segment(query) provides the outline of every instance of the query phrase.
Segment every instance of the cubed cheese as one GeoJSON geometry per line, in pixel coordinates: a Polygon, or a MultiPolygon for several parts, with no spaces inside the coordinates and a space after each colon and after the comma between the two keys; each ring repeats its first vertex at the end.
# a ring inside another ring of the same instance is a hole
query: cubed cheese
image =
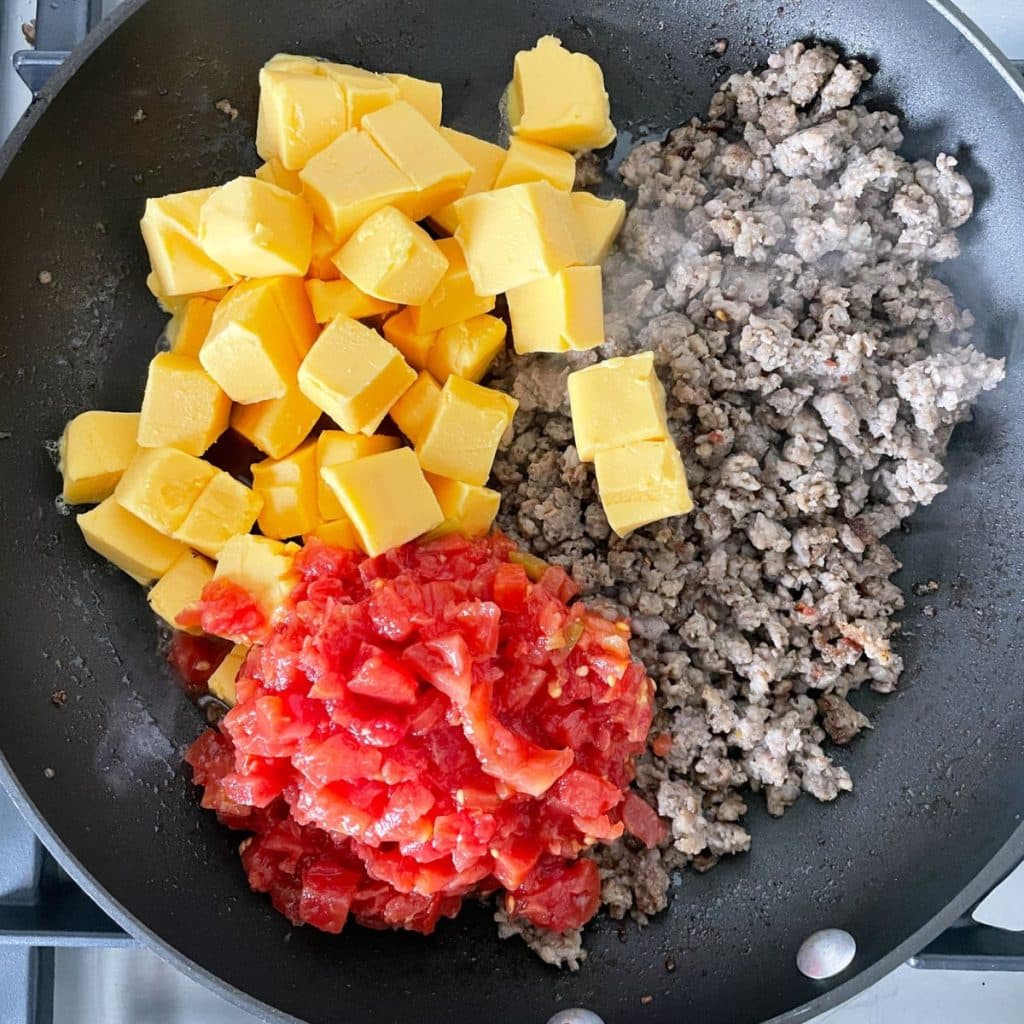
{"type": "Polygon", "coordinates": [[[161,448],[141,449],[126,469],[114,492],[114,497],[120,505],[153,528],[170,537],[178,529],[206,486],[218,471],[209,463],[174,448],[161,448]]]}
{"type": "Polygon", "coordinates": [[[663,441],[669,438],[665,406],[665,393],[654,367],[653,353],[646,351],[633,356],[610,359],[571,373],[568,378],[568,390],[576,445],[580,459],[585,462],[592,461],[597,451],[642,441],[663,441]]]}
{"type": "Polygon", "coordinates": [[[398,86],[387,77],[352,65],[331,63],[323,65],[325,73],[341,85],[345,95],[348,112],[348,123],[351,128],[358,128],[364,116],[396,101],[400,95],[398,86]]]}
{"type": "Polygon", "coordinates": [[[351,236],[334,257],[334,261],[340,272],[366,293],[384,301],[418,306],[427,301],[441,280],[448,266],[447,260],[435,241],[418,225],[398,209],[388,206],[369,216],[351,236]]]}
{"type": "Polygon", "coordinates": [[[599,493],[609,524],[620,538],[646,524],[689,512],[693,507],[687,484],[684,466],[680,454],[671,440],[640,442],[597,451],[594,461],[599,493]]]}
{"type": "Polygon", "coordinates": [[[571,151],[600,148],[613,142],[617,133],[610,119],[610,107],[601,67],[590,56],[565,50],[555,36],[540,38],[533,49],[518,52],[515,57],[513,81],[508,93],[508,113],[510,126],[516,135],[536,140],[571,151]]]}
{"type": "Polygon", "coordinates": [[[271,158],[255,169],[254,176],[260,180],[284,189],[296,195],[302,195],[302,186],[298,171],[289,170],[275,158],[271,158]]]}
{"type": "Polygon", "coordinates": [[[159,353],[150,363],[138,426],[138,443],[145,448],[174,447],[193,455],[202,455],[227,428],[231,409],[231,400],[196,358],[175,353],[159,353]]]}
{"type": "Polygon", "coordinates": [[[355,527],[347,517],[342,517],[320,524],[304,538],[304,542],[308,544],[312,540],[316,540],[333,547],[337,547],[362,552],[361,541],[355,527]]]}
{"type": "Polygon", "coordinates": [[[347,103],[340,83],[324,73],[321,66],[315,63],[304,67],[265,66],[259,73],[260,94],[256,138],[257,153],[266,160],[276,159],[288,170],[297,171],[349,127],[347,103]]]}
{"type": "Polygon", "coordinates": [[[173,318],[167,332],[171,343],[171,350],[174,354],[197,359],[201,347],[209,330],[217,303],[208,299],[199,297],[188,299],[180,313],[173,318]]]}
{"type": "Polygon", "coordinates": [[[200,242],[206,252],[219,263],[240,276],[257,278],[279,275],[305,276],[311,257],[313,218],[312,210],[302,197],[253,177],[238,177],[219,188],[203,205],[200,212],[200,242]]]}
{"type": "Polygon", "coordinates": [[[580,264],[601,264],[607,256],[622,227],[626,214],[626,203],[621,199],[603,199],[584,191],[572,192],[571,199],[575,216],[577,254],[580,264]]]}
{"type": "Polygon", "coordinates": [[[414,194],[392,203],[414,220],[420,220],[461,196],[472,174],[472,168],[445,139],[433,125],[409,103],[401,100],[364,117],[362,124],[378,146],[413,183],[415,190],[414,194]]]}
{"type": "Polygon", "coordinates": [[[298,379],[300,389],[315,405],[330,416],[338,426],[351,433],[372,434],[397,399],[415,381],[416,373],[403,359],[400,352],[375,331],[355,320],[338,317],[327,326],[299,369],[298,379]]]}
{"type": "Polygon", "coordinates": [[[462,246],[474,287],[479,294],[496,294],[553,274],[577,260],[571,199],[568,194],[557,190],[547,182],[533,182],[465,197],[456,204],[459,220],[456,238],[462,246]]]}
{"type": "Polygon", "coordinates": [[[590,349],[604,343],[602,278],[600,266],[577,266],[563,269],[554,275],[510,290],[506,295],[511,322],[514,346],[517,353],[544,352],[559,352],[590,349]]]}
{"type": "Polygon", "coordinates": [[[70,504],[98,503],[109,497],[138,450],[137,441],[139,414],[98,411],[83,412],[67,424],[59,443],[60,469],[63,479],[62,498],[70,504]]]}
{"type": "Polygon", "coordinates": [[[210,676],[207,685],[210,693],[230,707],[234,707],[236,703],[236,680],[245,662],[250,648],[244,644],[236,644],[210,676]]]}
{"type": "Polygon", "coordinates": [[[344,316],[358,320],[389,313],[397,308],[396,304],[378,299],[368,295],[362,291],[352,282],[346,279],[327,281],[312,279],[305,281],[306,291],[311,304],[314,317],[318,323],[325,324],[339,316],[344,316]]]}
{"type": "MultiPolygon", "coordinates": [[[[462,158],[474,169],[462,195],[470,195],[491,189],[500,168],[505,158],[506,152],[502,147],[462,132],[443,126],[439,130],[442,136],[462,158]]],[[[441,231],[453,236],[458,226],[458,218],[454,204],[449,204],[430,214],[431,223],[441,231]]]]}
{"type": "Polygon", "coordinates": [[[322,472],[325,480],[332,489],[358,533],[362,549],[372,556],[412,540],[437,526],[444,518],[414,452],[406,447],[325,468],[322,472]]]}
{"type": "Polygon", "coordinates": [[[140,225],[154,275],[156,289],[160,296],[189,295],[229,286],[237,281],[238,277],[205,252],[199,241],[200,209],[218,189],[208,188],[148,199],[140,225]]]}
{"type": "Polygon", "coordinates": [[[489,532],[500,506],[501,494],[495,490],[432,474],[427,474],[428,481],[447,521],[456,524],[459,531],[468,537],[480,536],[489,532]]]}
{"type": "MultiPolygon", "coordinates": [[[[236,286],[219,304],[199,357],[202,365],[233,401],[250,404],[284,396],[295,378],[300,358],[299,341],[293,333],[293,325],[277,295],[282,278],[270,278],[243,282],[236,286]]],[[[301,282],[294,281],[305,300],[305,295],[301,282]]]]}
{"type": "Polygon", "coordinates": [[[419,439],[423,426],[434,414],[441,394],[441,387],[430,373],[424,370],[419,373],[416,381],[391,408],[390,415],[392,419],[406,437],[415,445],[419,439]]]}
{"type": "Polygon", "coordinates": [[[289,454],[304,441],[321,416],[321,410],[308,399],[295,384],[289,387],[285,395],[280,398],[254,404],[234,406],[230,420],[232,429],[263,452],[273,458],[281,458],[289,454]]]}
{"type": "Polygon", "coordinates": [[[320,153],[309,161],[300,173],[304,196],[313,208],[317,218],[337,245],[343,242],[370,215],[384,206],[400,202],[415,192],[415,185],[376,145],[366,132],[353,129],[343,134],[320,153]]]}
{"type": "Polygon", "coordinates": [[[317,494],[320,517],[326,521],[333,521],[344,517],[344,511],[333,492],[323,479],[321,473],[324,468],[382,452],[392,450],[400,446],[399,438],[393,436],[376,434],[372,435],[352,434],[337,430],[323,430],[316,440],[317,494]]]}
{"type": "Polygon", "coordinates": [[[90,511],[77,516],[77,522],[88,546],[143,585],[147,585],[164,574],[186,549],[183,545],[155,530],[121,506],[113,497],[109,497],[90,511]]]}
{"type": "Polygon", "coordinates": [[[250,593],[270,621],[277,611],[281,608],[298,579],[293,563],[295,554],[300,550],[299,545],[250,534],[241,534],[234,537],[223,547],[214,576],[215,580],[229,579],[250,593]]]}
{"type": "Polygon", "coordinates": [[[336,280],[340,275],[332,260],[338,246],[332,237],[319,222],[315,220],[312,238],[312,251],[309,269],[309,277],[324,281],[336,280]]]}
{"type": "Polygon", "coordinates": [[[568,192],[572,190],[575,179],[576,161],[570,152],[542,143],[523,138],[511,138],[505,159],[493,185],[497,189],[516,184],[538,181],[547,181],[557,189],[568,192]]]}
{"type": "Polygon", "coordinates": [[[494,295],[477,295],[460,244],[454,239],[439,239],[435,244],[449,263],[443,276],[424,304],[410,307],[409,316],[412,328],[418,334],[426,334],[489,312],[495,307],[496,299],[494,295]]]}
{"type": "Polygon", "coordinates": [[[161,292],[157,275],[151,271],[146,277],[145,282],[147,288],[157,300],[160,308],[174,317],[180,317],[184,312],[189,301],[193,298],[204,298],[217,303],[228,292],[228,288],[213,289],[190,295],[168,296],[161,292]]]}
{"type": "Polygon", "coordinates": [[[425,368],[429,351],[436,338],[437,331],[422,333],[417,332],[413,324],[413,307],[408,307],[384,321],[383,332],[386,339],[399,350],[410,365],[418,369],[425,368]]]}
{"type": "MultiPolygon", "coordinates": [[[[177,624],[177,617],[184,609],[200,600],[203,589],[213,578],[214,566],[207,558],[185,549],[147,595],[152,610],[171,627],[177,629],[185,628],[177,624]]],[[[196,634],[203,632],[199,627],[188,627],[185,631],[196,634]]]]}
{"type": "Polygon", "coordinates": [[[313,529],[320,520],[318,501],[318,474],[315,441],[309,440],[289,456],[279,460],[265,460],[252,466],[253,490],[263,501],[258,521],[260,530],[265,536],[282,540],[303,535],[313,529]]]}
{"type": "Polygon", "coordinates": [[[499,443],[512,421],[519,402],[504,393],[452,376],[444,385],[434,414],[421,431],[416,451],[424,470],[479,486],[486,483],[499,443]]]}
{"type": "Polygon", "coordinates": [[[213,559],[218,558],[227,542],[234,536],[250,532],[262,508],[262,497],[226,472],[218,471],[201,492],[181,524],[173,533],[175,538],[213,559]]]}
{"type": "Polygon", "coordinates": [[[384,76],[397,87],[400,99],[410,104],[435,128],[440,127],[442,115],[443,89],[440,83],[423,80],[405,74],[389,73],[384,76]]]}
{"type": "Polygon", "coordinates": [[[470,381],[476,382],[480,380],[503,348],[507,329],[504,321],[489,315],[481,315],[440,330],[428,356],[427,368],[439,382],[444,383],[453,374],[470,381]]]}

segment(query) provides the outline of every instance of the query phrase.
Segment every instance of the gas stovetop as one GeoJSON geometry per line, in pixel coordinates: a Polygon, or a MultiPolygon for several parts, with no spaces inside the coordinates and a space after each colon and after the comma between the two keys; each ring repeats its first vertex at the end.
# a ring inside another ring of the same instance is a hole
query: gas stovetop
{"type": "MultiPolygon", "coordinates": [[[[85,896],[47,853],[6,796],[0,792],[0,1024],[253,1024],[255,1018],[227,1003],[166,964],[127,935],[85,896]]],[[[811,1022],[817,1024],[892,1024],[896,1022],[939,1024],[1008,1024],[1024,1018],[1024,869],[1021,865],[966,916],[905,965],[851,1001],[811,1022]]],[[[0,141],[5,138],[41,86],[82,35],[121,0],[0,0],[0,141]]],[[[960,6],[1024,69],[1024,0],[960,0],[960,6]]]]}

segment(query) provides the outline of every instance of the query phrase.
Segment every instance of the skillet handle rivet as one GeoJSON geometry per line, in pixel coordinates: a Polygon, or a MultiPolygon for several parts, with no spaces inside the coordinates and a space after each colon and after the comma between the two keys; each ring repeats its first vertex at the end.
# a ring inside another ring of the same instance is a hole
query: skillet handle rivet
{"type": "Polygon", "coordinates": [[[797,967],[806,977],[816,980],[822,980],[834,977],[847,968],[853,960],[856,953],[856,942],[850,933],[842,929],[830,928],[814,932],[801,944],[796,957],[797,967]]]}
{"type": "Polygon", "coordinates": [[[571,1008],[556,1012],[548,1021],[547,1024],[604,1024],[603,1019],[595,1013],[583,1008],[571,1008]]]}

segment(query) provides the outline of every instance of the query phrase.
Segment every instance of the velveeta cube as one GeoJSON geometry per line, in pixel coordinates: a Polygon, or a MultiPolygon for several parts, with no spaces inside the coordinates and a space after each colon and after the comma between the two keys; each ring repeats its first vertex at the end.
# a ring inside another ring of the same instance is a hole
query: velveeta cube
{"type": "Polygon", "coordinates": [[[311,440],[299,447],[294,453],[280,460],[266,460],[252,466],[253,490],[263,500],[258,522],[264,536],[282,540],[303,535],[313,529],[320,519],[318,500],[318,471],[316,453],[316,442],[311,440]]]}
{"type": "Polygon", "coordinates": [[[669,438],[665,407],[665,393],[654,367],[653,353],[647,351],[633,356],[610,359],[571,373],[568,378],[569,399],[576,445],[581,461],[590,462],[598,451],[642,441],[663,441],[669,438]]]}
{"type": "Polygon", "coordinates": [[[63,479],[62,498],[70,504],[100,503],[112,494],[123,473],[138,451],[137,441],[139,414],[111,412],[95,410],[81,413],[68,423],[59,442],[60,469],[63,479]]]}
{"type": "MultiPolygon", "coordinates": [[[[298,545],[251,534],[241,534],[232,538],[225,546],[218,561],[214,576],[215,580],[228,579],[244,589],[255,599],[269,622],[283,605],[298,579],[294,566],[294,556],[300,550],[298,545]]],[[[243,636],[229,636],[237,642],[248,642],[250,638],[243,636]]]]}
{"type": "Polygon", "coordinates": [[[358,128],[365,116],[398,100],[400,96],[398,85],[384,75],[378,74],[352,65],[335,63],[327,63],[323,65],[324,73],[340,84],[344,92],[348,111],[348,123],[351,128],[358,128]]]}
{"type": "MultiPolygon", "coordinates": [[[[450,128],[443,126],[439,130],[445,140],[472,168],[472,173],[462,196],[490,190],[505,159],[506,151],[500,146],[450,128]]],[[[430,214],[431,225],[448,234],[453,236],[458,226],[458,218],[454,204],[448,204],[430,214]]]]}
{"type": "Polygon", "coordinates": [[[372,434],[394,403],[413,382],[416,375],[397,350],[375,331],[355,320],[339,317],[327,325],[299,369],[298,379],[301,392],[348,433],[372,434]]]}
{"type": "Polygon", "coordinates": [[[623,537],[640,527],[659,520],[689,512],[692,508],[683,462],[672,440],[639,442],[596,452],[594,462],[599,494],[610,525],[618,536],[623,537]]]}
{"type": "Polygon", "coordinates": [[[575,182],[576,162],[572,154],[562,149],[526,139],[513,137],[510,141],[506,156],[493,185],[494,189],[535,181],[547,181],[558,190],[570,192],[575,182]]]}
{"type": "Polygon", "coordinates": [[[363,550],[373,556],[417,538],[437,526],[444,518],[414,452],[406,447],[325,468],[322,476],[334,492],[349,519],[358,533],[363,550]]]}
{"type": "Polygon", "coordinates": [[[415,185],[377,146],[366,132],[354,129],[345,133],[309,161],[300,173],[304,197],[311,204],[316,216],[336,245],[346,240],[367,217],[383,207],[401,202],[415,191],[415,185]]]}
{"type": "Polygon", "coordinates": [[[389,206],[374,213],[357,229],[333,258],[341,274],[369,295],[388,302],[411,305],[420,305],[428,300],[448,268],[448,262],[438,245],[425,231],[399,210],[389,206]]]}
{"type": "Polygon", "coordinates": [[[236,644],[211,675],[207,684],[210,692],[229,707],[234,707],[236,703],[236,680],[243,667],[250,648],[244,644],[236,644]]]}
{"type": "Polygon", "coordinates": [[[114,492],[115,499],[131,513],[155,529],[170,536],[177,530],[207,484],[218,472],[214,467],[200,459],[173,448],[140,449],[126,469],[114,492]]]}
{"type": "Polygon", "coordinates": [[[601,268],[597,266],[568,267],[550,277],[510,290],[506,296],[511,320],[515,350],[520,354],[535,352],[559,352],[590,349],[603,344],[605,340],[601,268]]]}
{"type": "Polygon", "coordinates": [[[578,260],[582,265],[600,265],[607,256],[624,223],[626,212],[626,203],[621,199],[602,199],[584,191],[572,192],[571,200],[575,218],[575,229],[578,260]]]}
{"type": "Polygon", "coordinates": [[[449,326],[490,312],[496,305],[495,295],[477,295],[460,245],[455,239],[439,239],[435,244],[449,264],[442,277],[429,297],[422,305],[409,307],[409,319],[412,329],[418,334],[428,334],[449,326]]]}
{"type": "Polygon", "coordinates": [[[352,434],[338,430],[323,430],[316,440],[317,494],[320,518],[330,522],[345,517],[345,513],[333,492],[323,479],[322,472],[324,468],[397,448],[401,445],[398,437],[376,434],[372,435],[352,434]]]}
{"type": "Polygon", "coordinates": [[[88,546],[141,584],[146,585],[163,576],[185,550],[183,545],[151,527],[124,508],[111,496],[89,511],[78,516],[77,523],[88,546]]]}
{"type": "Polygon", "coordinates": [[[498,491],[427,473],[428,482],[432,488],[447,522],[454,523],[459,532],[468,537],[482,536],[489,531],[500,507],[501,496],[498,491]]]}
{"type": "Polygon", "coordinates": [[[173,447],[195,456],[202,455],[227,428],[231,409],[231,400],[196,358],[172,353],[158,353],[150,363],[138,424],[138,443],[145,448],[173,447]]]}
{"type": "Polygon", "coordinates": [[[437,335],[436,331],[418,332],[414,325],[413,307],[407,307],[385,321],[382,329],[384,336],[403,356],[412,367],[421,370],[425,368],[429,352],[433,345],[437,335]]]}
{"type": "Polygon", "coordinates": [[[140,225],[155,279],[154,284],[159,295],[170,297],[195,294],[233,285],[239,278],[205,252],[199,241],[200,213],[202,207],[218,189],[208,188],[148,199],[140,225]]]}
{"type": "Polygon", "coordinates": [[[199,351],[208,332],[217,303],[211,300],[200,297],[187,299],[182,310],[173,317],[166,332],[171,343],[171,352],[176,355],[197,359],[199,351]]]}
{"type": "Polygon", "coordinates": [[[452,376],[444,385],[434,414],[421,431],[416,447],[416,453],[425,471],[476,485],[485,485],[501,439],[511,424],[519,402],[504,393],[452,376]]]}
{"type": "Polygon", "coordinates": [[[321,410],[304,395],[296,383],[291,385],[283,397],[249,405],[234,405],[230,422],[232,429],[264,453],[272,458],[279,459],[289,454],[305,440],[321,417],[321,410]]]}
{"type": "Polygon", "coordinates": [[[397,87],[400,99],[410,104],[435,128],[440,128],[442,114],[443,90],[440,83],[428,81],[404,74],[389,73],[384,76],[397,87]]]}
{"type": "Polygon", "coordinates": [[[326,545],[364,553],[361,544],[358,532],[350,520],[343,516],[319,524],[308,534],[304,538],[304,543],[308,544],[312,540],[316,540],[326,545]]]}
{"type": "Polygon", "coordinates": [[[327,231],[319,222],[315,220],[312,237],[311,258],[309,267],[308,276],[324,282],[338,279],[340,275],[333,261],[333,257],[339,246],[327,231]]]}
{"type": "Polygon", "coordinates": [[[436,379],[443,384],[452,374],[476,383],[484,376],[491,364],[503,348],[507,329],[504,321],[489,315],[482,315],[440,330],[428,356],[427,367],[436,379]]]}
{"type": "Polygon", "coordinates": [[[203,633],[199,627],[181,627],[177,621],[178,615],[201,598],[203,588],[213,579],[214,567],[212,562],[200,555],[186,549],[176,560],[150,591],[147,599],[154,612],[170,626],[175,629],[183,629],[194,634],[203,633]]]}
{"type": "Polygon", "coordinates": [[[400,100],[363,118],[362,125],[377,145],[412,182],[415,193],[393,203],[413,220],[420,220],[462,196],[472,173],[472,168],[431,124],[409,103],[400,100]]]}
{"type": "Polygon", "coordinates": [[[339,315],[359,320],[389,313],[397,309],[396,304],[378,299],[364,293],[351,281],[344,279],[328,281],[311,279],[304,282],[315,320],[320,324],[328,323],[339,315]]]}
{"type": "Polygon", "coordinates": [[[305,276],[311,259],[313,212],[302,197],[253,177],[238,177],[219,188],[203,205],[200,212],[200,242],[206,252],[219,263],[240,276],[256,278],[280,275],[305,276]]]}
{"type": "Polygon", "coordinates": [[[289,170],[279,161],[272,157],[255,169],[254,175],[257,179],[276,186],[296,195],[302,195],[302,184],[297,171],[289,170]]]}
{"type": "Polygon", "coordinates": [[[213,559],[217,559],[225,546],[234,536],[250,532],[262,508],[262,498],[226,472],[218,471],[200,493],[182,523],[174,532],[173,537],[213,559]]]}
{"type": "Polygon", "coordinates": [[[424,425],[434,415],[441,393],[441,387],[430,373],[424,370],[419,373],[415,382],[390,409],[390,417],[413,445],[417,443],[424,425]]]}

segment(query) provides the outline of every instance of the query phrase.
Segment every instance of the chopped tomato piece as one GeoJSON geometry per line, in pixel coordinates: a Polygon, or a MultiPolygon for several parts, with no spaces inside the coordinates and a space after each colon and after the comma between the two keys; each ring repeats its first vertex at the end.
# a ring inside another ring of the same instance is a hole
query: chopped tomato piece
{"type": "Polygon", "coordinates": [[[418,688],[417,682],[413,675],[404,668],[397,659],[379,648],[369,648],[371,652],[348,681],[348,687],[351,692],[378,699],[392,704],[407,705],[416,703],[418,688]]]}
{"type": "Polygon", "coordinates": [[[622,811],[622,820],[626,829],[649,849],[659,845],[667,838],[667,827],[655,810],[634,791],[630,790],[626,795],[622,811]]]}

